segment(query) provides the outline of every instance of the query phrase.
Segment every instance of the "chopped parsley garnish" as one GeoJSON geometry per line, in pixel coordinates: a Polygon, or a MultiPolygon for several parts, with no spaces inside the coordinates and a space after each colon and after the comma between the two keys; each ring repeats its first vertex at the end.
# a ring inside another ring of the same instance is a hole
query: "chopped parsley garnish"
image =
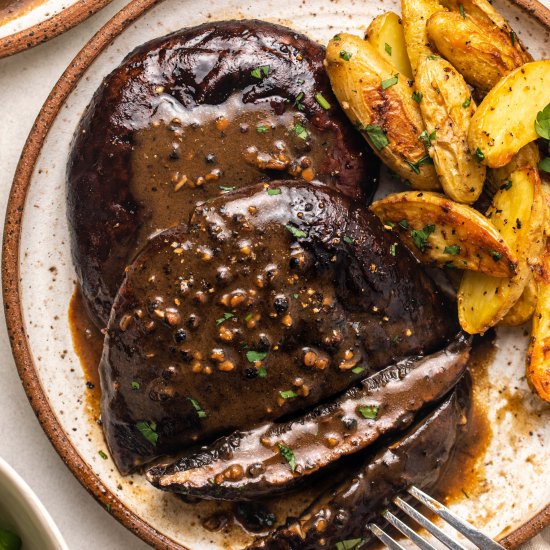
{"type": "Polygon", "coordinates": [[[511,179],[508,179],[505,183],[500,186],[500,190],[508,190],[512,187],[513,183],[511,179]]]}
{"type": "Polygon", "coordinates": [[[430,55],[426,58],[429,60],[435,60],[439,59],[439,56],[435,55],[430,55]]]}
{"type": "Polygon", "coordinates": [[[307,140],[309,136],[309,134],[305,127],[300,124],[296,123],[293,127],[293,130],[295,133],[300,139],[307,140]]]}
{"type": "Polygon", "coordinates": [[[269,65],[264,65],[256,68],[251,71],[251,75],[255,78],[260,79],[264,76],[267,77],[269,73],[270,67],[269,65]]]}
{"type": "Polygon", "coordinates": [[[268,132],[268,128],[266,125],[262,124],[261,124],[256,127],[257,134],[258,133],[262,134],[268,132]]]}
{"type": "Polygon", "coordinates": [[[131,383],[131,386],[132,390],[139,390],[141,386],[140,382],[135,380],[134,379],[131,383]]]}
{"type": "Polygon", "coordinates": [[[390,143],[385,132],[380,126],[374,125],[368,125],[365,129],[368,136],[372,142],[375,148],[380,151],[386,147],[390,143]]]}
{"type": "Polygon", "coordinates": [[[484,154],[479,147],[478,147],[475,152],[476,157],[478,161],[479,162],[483,161],[485,157],[484,154]]]}
{"type": "Polygon", "coordinates": [[[288,223],[285,227],[294,237],[299,238],[303,238],[307,237],[307,233],[289,224],[288,223]]]}
{"type": "Polygon", "coordinates": [[[340,54],[340,58],[344,59],[345,61],[349,61],[353,54],[344,50],[341,50],[339,56],[340,54]]]}
{"type": "Polygon", "coordinates": [[[418,162],[414,163],[407,161],[406,162],[409,166],[416,174],[420,174],[420,167],[425,164],[433,164],[433,161],[429,155],[425,155],[425,156],[421,158],[418,162]]]}
{"type": "Polygon", "coordinates": [[[409,226],[408,221],[407,219],[402,219],[402,220],[398,222],[398,225],[403,228],[406,229],[408,229],[409,226]]]}
{"type": "Polygon", "coordinates": [[[280,195],[282,192],[280,188],[268,188],[267,191],[267,193],[269,196],[273,196],[280,195]]]}
{"type": "Polygon", "coordinates": [[[359,367],[359,366],[352,369],[352,373],[357,374],[358,374],[362,373],[365,369],[363,367],[359,367]]]}
{"type": "Polygon", "coordinates": [[[109,513],[111,512],[111,504],[106,504],[105,506],[105,510],[109,513]]]}
{"type": "Polygon", "coordinates": [[[106,453],[102,450],[98,450],[100,451],[98,453],[100,457],[104,460],[106,460],[108,457],[106,453]]]}
{"type": "Polygon", "coordinates": [[[191,397],[186,398],[190,401],[193,407],[197,413],[199,418],[206,418],[208,414],[204,411],[199,402],[191,397]]]}
{"type": "Polygon", "coordinates": [[[460,4],[459,6],[459,10],[461,15],[465,20],[466,16],[463,4],[460,4]]]}
{"type": "Polygon", "coordinates": [[[280,391],[279,393],[282,398],[286,400],[287,399],[291,399],[297,397],[299,395],[292,390],[287,390],[285,391],[280,391]]]}
{"type": "Polygon", "coordinates": [[[295,457],[293,451],[288,447],[282,443],[278,443],[278,445],[280,452],[283,457],[287,462],[289,466],[291,471],[294,472],[297,466],[295,457]]]}
{"type": "Polygon", "coordinates": [[[157,427],[157,423],[153,421],[148,422],[144,421],[136,422],[136,428],[140,431],[144,438],[148,440],[152,445],[156,446],[157,441],[159,436],[156,432],[157,427]]]}
{"type": "Polygon", "coordinates": [[[349,539],[337,542],[336,545],[336,550],[355,550],[359,548],[363,545],[365,539],[359,538],[355,539],[349,539]]]}
{"type": "Polygon", "coordinates": [[[390,245],[390,255],[395,256],[396,256],[397,243],[394,243],[390,245]]]}
{"type": "Polygon", "coordinates": [[[499,252],[494,250],[489,250],[489,253],[491,256],[495,261],[499,261],[502,257],[502,253],[499,252]]]}
{"type": "Polygon", "coordinates": [[[546,140],[550,140],[550,102],[542,111],[538,112],[535,123],[535,129],[538,135],[546,140]]]}
{"type": "Polygon", "coordinates": [[[234,314],[229,312],[225,312],[221,317],[216,320],[216,325],[220,325],[221,324],[225,321],[235,316],[234,315],[234,314]]]}
{"type": "Polygon", "coordinates": [[[304,107],[302,103],[301,103],[305,95],[304,92],[300,92],[296,97],[293,105],[299,110],[302,111],[304,110],[304,107]]]}
{"type": "Polygon", "coordinates": [[[220,190],[222,190],[224,192],[229,192],[235,190],[235,187],[233,186],[219,186],[220,190]]]}
{"type": "Polygon", "coordinates": [[[296,299],[298,299],[299,295],[300,294],[295,293],[294,295],[293,293],[293,298],[296,299]]]}
{"type": "Polygon", "coordinates": [[[539,162],[538,166],[539,170],[541,170],[545,172],[550,173],[550,157],[547,157],[540,162],[539,162]]]}
{"type": "Polygon", "coordinates": [[[444,249],[444,253],[447,254],[452,255],[456,255],[460,253],[460,246],[456,245],[452,245],[450,246],[446,246],[444,249]]]}
{"type": "Polygon", "coordinates": [[[512,31],[514,30],[510,31],[510,36],[512,44],[513,45],[515,45],[516,39],[516,35],[514,31],[512,31]]]}
{"type": "Polygon", "coordinates": [[[453,262],[451,261],[444,263],[444,268],[453,269],[455,268],[455,266],[453,262]]]}
{"type": "Polygon", "coordinates": [[[426,146],[426,147],[430,147],[432,140],[433,142],[436,138],[436,131],[435,131],[430,134],[429,135],[425,129],[424,131],[419,134],[419,140],[423,142],[426,146]]]}
{"type": "Polygon", "coordinates": [[[411,230],[411,236],[415,245],[422,251],[420,252],[425,252],[427,246],[427,242],[429,235],[435,231],[435,225],[431,224],[426,226],[421,230],[411,230]]]}
{"type": "Polygon", "coordinates": [[[386,42],[384,47],[386,52],[389,56],[392,56],[392,46],[387,43],[386,42]]]}
{"type": "Polygon", "coordinates": [[[395,223],[390,221],[386,221],[382,223],[384,226],[389,228],[391,229],[395,227],[395,223]]]}
{"type": "Polygon", "coordinates": [[[398,82],[398,74],[395,74],[393,77],[382,81],[381,86],[382,90],[385,90],[397,84],[398,82]]]}
{"type": "Polygon", "coordinates": [[[360,413],[365,419],[369,419],[374,420],[377,418],[380,406],[376,405],[366,405],[364,406],[358,408],[360,409],[358,409],[360,413]]]}
{"type": "Polygon", "coordinates": [[[415,102],[419,103],[421,102],[423,98],[423,94],[420,92],[416,91],[412,93],[412,98],[415,102]]]}
{"type": "Polygon", "coordinates": [[[263,378],[267,377],[267,372],[266,368],[262,366],[258,371],[258,377],[263,378]]]}
{"type": "Polygon", "coordinates": [[[267,352],[263,352],[251,350],[246,353],[246,357],[249,362],[254,363],[258,361],[263,361],[267,356],[267,352]]]}
{"type": "Polygon", "coordinates": [[[464,102],[462,106],[464,107],[462,108],[468,108],[471,104],[472,99],[473,98],[469,97],[464,102]]]}
{"type": "Polygon", "coordinates": [[[317,93],[314,97],[317,102],[324,110],[328,110],[331,108],[331,104],[327,101],[321,93],[317,93]]]}
{"type": "Polygon", "coordinates": [[[348,244],[352,244],[354,243],[354,239],[346,235],[343,236],[343,241],[348,244]]]}
{"type": "Polygon", "coordinates": [[[332,40],[337,42],[341,41],[341,39],[340,34],[339,36],[338,34],[334,36],[332,40]]]}

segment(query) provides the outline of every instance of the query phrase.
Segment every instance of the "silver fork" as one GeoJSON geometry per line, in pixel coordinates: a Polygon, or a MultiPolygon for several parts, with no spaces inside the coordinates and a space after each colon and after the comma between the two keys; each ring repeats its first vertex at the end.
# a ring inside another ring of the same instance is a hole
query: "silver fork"
{"type": "MultiPolygon", "coordinates": [[[[470,524],[457,516],[446,507],[416,487],[412,486],[408,489],[408,493],[418,500],[472,542],[481,550],[504,550],[504,547],[479,531],[470,524]]],[[[467,550],[464,546],[451,538],[431,521],[402,499],[397,497],[392,501],[398,508],[420,525],[451,550],[467,550]]],[[[382,514],[386,520],[422,550],[437,550],[435,547],[386,509],[382,514]]],[[[391,550],[407,550],[374,523],[368,525],[369,530],[391,550]]]]}

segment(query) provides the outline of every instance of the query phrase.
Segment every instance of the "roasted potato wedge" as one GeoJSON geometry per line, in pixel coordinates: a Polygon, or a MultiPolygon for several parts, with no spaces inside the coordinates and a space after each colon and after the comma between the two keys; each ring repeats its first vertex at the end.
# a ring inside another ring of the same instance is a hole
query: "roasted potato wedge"
{"type": "Polygon", "coordinates": [[[425,128],[418,105],[412,98],[413,91],[409,85],[406,77],[395,73],[394,67],[387,61],[381,57],[371,44],[357,36],[341,33],[328,43],[325,64],[335,95],[348,117],[360,130],[375,152],[387,166],[417,189],[440,189],[439,180],[423,143],[419,138],[425,128]]]}
{"type": "Polygon", "coordinates": [[[510,175],[516,170],[523,167],[530,167],[536,170],[540,159],[539,151],[536,143],[532,142],[521,148],[508,164],[500,168],[490,169],[488,171],[487,189],[494,195],[499,189],[504,188],[510,185],[510,175]]]}
{"type": "Polygon", "coordinates": [[[531,318],[534,312],[537,302],[537,288],[532,274],[529,274],[528,281],[522,294],[518,300],[499,323],[500,325],[511,326],[518,326],[523,324],[531,318]]]}
{"type": "Polygon", "coordinates": [[[402,241],[422,263],[445,267],[475,270],[501,277],[510,277],[514,275],[517,265],[517,261],[512,251],[494,226],[481,214],[470,207],[453,202],[441,194],[426,192],[404,192],[390,195],[372,204],[371,209],[385,225],[398,231],[402,241]]]}
{"type": "Polygon", "coordinates": [[[464,273],[458,292],[458,308],[460,324],[465,331],[472,334],[484,332],[499,322],[511,309],[523,293],[531,272],[528,262],[539,255],[543,244],[544,207],[540,179],[537,170],[525,167],[513,172],[510,176],[512,184],[508,189],[499,190],[494,197],[492,204],[487,213],[488,217],[515,254],[518,264],[516,274],[508,280],[485,274],[468,271],[464,273]]]}
{"type": "Polygon", "coordinates": [[[497,168],[506,165],[521,148],[538,138],[534,124],[538,113],[550,103],[550,60],[529,63],[512,72],[498,82],[482,101],[472,119],[468,138],[470,150],[475,153],[490,167],[497,168]]]}
{"type": "Polygon", "coordinates": [[[373,19],[366,32],[365,38],[378,52],[381,56],[393,65],[398,73],[405,75],[409,79],[413,78],[412,70],[407,51],[403,27],[401,18],[395,12],[387,12],[373,19]]]}
{"type": "Polygon", "coordinates": [[[468,132],[471,120],[477,106],[471,97],[471,92],[463,78],[451,64],[440,57],[430,56],[421,60],[418,66],[415,81],[415,89],[422,94],[420,107],[426,130],[425,139],[429,144],[429,152],[444,191],[449,197],[458,202],[471,204],[478,199],[482,191],[486,174],[486,167],[482,165],[477,157],[471,154],[468,144],[468,132]]]}
{"type": "Polygon", "coordinates": [[[537,288],[537,302],[534,313],[529,347],[527,355],[527,379],[530,385],[540,398],[550,403],[550,242],[548,240],[544,254],[541,256],[540,267],[534,271],[537,288]]]}
{"type": "Polygon", "coordinates": [[[430,17],[427,26],[428,37],[439,53],[445,58],[463,75],[464,79],[482,95],[487,94],[497,83],[504,76],[525,63],[525,59],[521,52],[513,45],[509,34],[505,33],[486,20],[473,18],[469,15],[463,16],[457,12],[439,12],[430,17]]]}
{"type": "Polygon", "coordinates": [[[401,0],[402,19],[408,55],[414,73],[415,75],[420,60],[434,53],[430,46],[427,31],[427,22],[434,13],[447,10],[436,0],[401,0]]]}

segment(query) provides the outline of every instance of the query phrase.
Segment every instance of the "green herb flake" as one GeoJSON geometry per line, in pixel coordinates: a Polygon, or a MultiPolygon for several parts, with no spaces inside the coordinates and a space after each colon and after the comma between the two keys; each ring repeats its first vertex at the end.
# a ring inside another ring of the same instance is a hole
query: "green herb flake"
{"type": "Polygon", "coordinates": [[[298,299],[299,295],[300,294],[295,293],[294,295],[293,293],[293,298],[296,299],[298,299]]]}
{"type": "Polygon", "coordinates": [[[156,446],[159,437],[156,431],[157,426],[156,422],[152,421],[148,422],[144,421],[136,422],[136,427],[140,432],[143,436],[146,439],[154,446],[156,446]]]}
{"type": "Polygon", "coordinates": [[[111,504],[106,504],[105,506],[105,510],[109,513],[111,512],[111,504]]]}
{"type": "Polygon", "coordinates": [[[508,190],[512,187],[513,183],[511,179],[508,179],[507,181],[500,186],[500,190],[508,190]]]}
{"type": "Polygon", "coordinates": [[[435,60],[439,59],[439,56],[435,55],[430,55],[426,58],[429,60],[435,60]]]}
{"type": "Polygon", "coordinates": [[[395,74],[393,77],[382,81],[381,86],[382,90],[385,90],[397,84],[398,82],[398,74],[395,74]]]}
{"type": "Polygon", "coordinates": [[[267,376],[267,371],[265,367],[261,367],[258,371],[258,377],[262,378],[266,378],[267,376]]]}
{"type": "Polygon", "coordinates": [[[349,61],[353,54],[344,50],[341,50],[339,56],[340,54],[340,58],[344,59],[345,61],[349,61]]]}
{"type": "Polygon", "coordinates": [[[360,414],[366,419],[374,420],[377,418],[380,407],[377,405],[366,405],[358,408],[360,414]]]}
{"type": "Polygon", "coordinates": [[[216,325],[220,325],[221,324],[225,321],[229,319],[234,317],[234,314],[229,312],[225,312],[221,317],[216,320],[216,325]]]}
{"type": "Polygon", "coordinates": [[[538,112],[535,122],[535,129],[537,133],[540,137],[550,141],[550,102],[542,111],[538,112]]]}
{"type": "Polygon", "coordinates": [[[336,550],[355,550],[361,547],[364,543],[364,539],[360,538],[355,539],[349,539],[337,542],[336,545],[336,550]]]}
{"type": "Polygon", "coordinates": [[[475,155],[478,161],[479,162],[483,161],[485,157],[484,153],[483,153],[479,147],[478,147],[475,152],[475,155]]]}
{"type": "Polygon", "coordinates": [[[395,223],[390,221],[386,221],[382,223],[384,226],[390,229],[393,229],[395,227],[395,223]]]}
{"type": "Polygon", "coordinates": [[[425,164],[433,164],[433,161],[429,155],[425,155],[425,156],[415,163],[409,162],[411,161],[406,161],[406,162],[409,166],[416,174],[420,174],[420,167],[425,164]]]}
{"type": "Polygon", "coordinates": [[[467,108],[471,105],[472,99],[471,97],[468,97],[464,102],[462,106],[462,107],[466,109],[467,108]]]}
{"type": "Polygon", "coordinates": [[[390,255],[392,256],[396,256],[397,243],[395,242],[390,245],[390,255]]]}
{"type": "Polygon", "coordinates": [[[421,102],[423,98],[423,94],[420,92],[416,91],[412,93],[412,98],[415,102],[419,103],[421,102]]]}
{"type": "Polygon", "coordinates": [[[141,387],[141,385],[139,381],[134,380],[131,382],[131,386],[132,390],[139,390],[141,387]]]}
{"type": "Polygon", "coordinates": [[[365,129],[366,132],[374,147],[379,151],[385,148],[390,143],[385,133],[381,127],[376,125],[368,125],[365,129]]]}
{"type": "Polygon", "coordinates": [[[336,35],[331,39],[336,42],[342,41],[341,40],[341,36],[337,34],[338,35],[336,35]]]}
{"type": "Polygon", "coordinates": [[[398,222],[398,225],[404,229],[408,229],[409,225],[408,220],[406,219],[402,219],[402,220],[398,222]]]}
{"type": "Polygon", "coordinates": [[[466,16],[463,4],[460,4],[459,6],[459,10],[461,15],[465,20],[466,16]]]}
{"type": "Polygon", "coordinates": [[[502,257],[502,253],[499,252],[494,250],[489,250],[489,253],[491,256],[495,261],[499,261],[502,257]]]}
{"type": "Polygon", "coordinates": [[[300,124],[296,123],[293,127],[294,132],[299,138],[303,140],[307,140],[309,137],[309,133],[306,129],[305,127],[300,124]]]}
{"type": "Polygon", "coordinates": [[[516,40],[516,33],[512,30],[511,32],[510,30],[510,35],[511,41],[513,46],[515,46],[516,40]]]}
{"type": "Polygon", "coordinates": [[[262,134],[266,133],[268,132],[268,128],[266,125],[262,124],[261,124],[256,127],[256,129],[257,133],[262,134]]]}
{"type": "Polygon", "coordinates": [[[444,268],[453,269],[455,268],[455,266],[453,262],[451,261],[444,263],[444,268]]]}
{"type": "Polygon", "coordinates": [[[298,397],[298,394],[296,393],[292,390],[287,390],[285,391],[280,391],[279,393],[282,398],[286,400],[286,399],[290,399],[298,397]]]}
{"type": "Polygon", "coordinates": [[[220,190],[225,193],[226,192],[230,192],[236,189],[235,188],[234,186],[219,186],[220,190]]]}
{"type": "Polygon", "coordinates": [[[427,246],[427,242],[429,235],[435,231],[435,225],[431,224],[432,225],[427,225],[421,230],[411,230],[411,237],[414,243],[421,251],[421,252],[425,252],[427,246]]]}
{"type": "Polygon", "coordinates": [[[250,74],[255,78],[260,80],[263,76],[267,77],[269,73],[270,67],[269,65],[264,65],[256,68],[252,70],[250,74]]]}
{"type": "Polygon", "coordinates": [[[327,101],[321,93],[317,93],[314,97],[317,102],[324,110],[328,110],[331,108],[331,104],[327,101]]]}
{"type": "Polygon", "coordinates": [[[343,236],[343,241],[348,244],[352,244],[354,243],[354,239],[346,235],[343,236]]]}
{"type": "Polygon", "coordinates": [[[302,103],[301,103],[305,95],[304,92],[300,92],[296,97],[293,106],[296,107],[298,110],[303,111],[304,109],[304,107],[302,103]]]}
{"type": "Polygon", "coordinates": [[[550,157],[547,157],[541,161],[538,165],[539,170],[541,170],[547,173],[550,173],[550,157]]]}
{"type": "Polygon", "coordinates": [[[446,246],[444,249],[444,253],[447,254],[452,255],[456,255],[460,253],[460,246],[456,245],[452,245],[450,246],[446,246]]]}
{"type": "Polygon", "coordinates": [[[191,403],[193,407],[197,413],[199,418],[206,418],[207,414],[201,406],[199,402],[193,398],[191,397],[187,397],[187,398],[191,403]]]}
{"type": "Polygon", "coordinates": [[[385,43],[384,48],[385,48],[385,52],[390,56],[392,56],[392,46],[387,43],[385,43]]]}
{"type": "Polygon", "coordinates": [[[352,369],[352,373],[357,374],[358,374],[362,373],[365,369],[362,367],[356,367],[352,369]]]}
{"type": "Polygon", "coordinates": [[[303,238],[307,237],[307,233],[289,224],[288,223],[285,227],[294,237],[299,238],[303,238]]]}
{"type": "Polygon", "coordinates": [[[263,352],[251,350],[246,353],[246,357],[249,362],[254,363],[258,361],[264,361],[267,356],[267,352],[263,352]]]}
{"type": "Polygon", "coordinates": [[[107,460],[108,456],[103,450],[99,450],[98,455],[99,453],[99,455],[103,460],[107,460]]]}
{"type": "Polygon", "coordinates": [[[282,192],[280,188],[268,188],[267,191],[267,193],[269,196],[273,196],[280,195],[282,192]]]}
{"type": "Polygon", "coordinates": [[[295,456],[292,450],[288,447],[282,443],[277,443],[281,454],[288,464],[293,473],[296,469],[296,465],[297,467],[295,456]]]}
{"type": "Polygon", "coordinates": [[[419,140],[423,142],[427,148],[431,146],[431,142],[435,140],[436,138],[436,131],[435,131],[430,134],[425,130],[419,134],[419,140]]]}

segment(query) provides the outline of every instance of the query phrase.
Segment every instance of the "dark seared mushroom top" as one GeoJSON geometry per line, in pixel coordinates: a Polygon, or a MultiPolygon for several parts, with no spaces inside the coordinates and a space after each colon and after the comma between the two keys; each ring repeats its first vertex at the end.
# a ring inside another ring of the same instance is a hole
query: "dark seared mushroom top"
{"type": "Polygon", "coordinates": [[[378,163],[363,151],[362,144],[334,98],[322,64],[325,49],[303,36],[283,27],[260,21],[226,21],[205,24],[148,42],[131,53],[120,66],[111,73],[97,91],[77,131],[68,168],[68,213],[72,236],[73,259],[90,312],[100,326],[106,324],[116,291],[121,283],[125,266],[153,233],[186,221],[195,205],[230,189],[264,181],[293,177],[321,181],[354,198],[367,201],[373,192],[378,163]]]}
{"type": "Polygon", "coordinates": [[[121,471],[126,472],[160,454],[174,451],[235,429],[243,429],[302,410],[344,390],[362,378],[407,355],[428,353],[441,347],[456,328],[448,319],[443,299],[404,247],[396,244],[374,216],[325,186],[287,180],[236,191],[197,207],[190,227],[180,226],[154,237],[130,267],[114,304],[100,371],[102,380],[102,416],[111,451],[121,471]]]}

